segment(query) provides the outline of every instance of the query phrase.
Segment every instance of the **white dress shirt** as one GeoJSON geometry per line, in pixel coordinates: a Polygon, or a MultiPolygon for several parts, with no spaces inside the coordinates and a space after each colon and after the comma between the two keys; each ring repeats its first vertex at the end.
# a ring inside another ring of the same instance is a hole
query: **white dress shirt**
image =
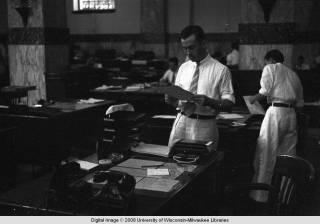
{"type": "Polygon", "coordinates": [[[175,72],[170,69],[168,69],[160,80],[160,81],[164,81],[168,83],[174,84],[175,80],[175,78],[176,72],[175,72]]]}
{"type": "MultiPolygon", "coordinates": [[[[232,85],[232,81],[231,74],[228,68],[213,58],[209,54],[200,62],[199,73],[199,78],[198,83],[197,94],[205,95],[211,98],[218,100],[226,99],[235,102],[234,93],[232,85]]],[[[178,71],[176,79],[175,85],[179,86],[184,89],[189,91],[191,82],[197,65],[196,63],[189,60],[181,65],[178,71]]],[[[214,115],[218,113],[212,108],[208,106],[201,106],[197,105],[195,112],[196,114],[207,115],[214,115]]]]}
{"type": "Polygon", "coordinates": [[[261,88],[259,91],[259,93],[268,97],[268,102],[280,102],[293,104],[298,107],[302,107],[304,103],[303,96],[303,89],[299,78],[296,73],[281,63],[277,63],[275,64],[270,64],[265,66],[263,70],[262,75],[260,82],[261,88]]]}

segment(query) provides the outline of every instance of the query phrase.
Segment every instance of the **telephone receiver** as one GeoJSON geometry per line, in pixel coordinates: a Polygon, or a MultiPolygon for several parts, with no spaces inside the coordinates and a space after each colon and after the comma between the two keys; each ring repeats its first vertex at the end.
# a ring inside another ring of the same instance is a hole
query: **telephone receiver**
{"type": "Polygon", "coordinates": [[[98,171],[94,174],[93,178],[93,182],[96,183],[106,182],[102,189],[100,193],[101,194],[105,193],[106,194],[110,194],[115,196],[117,194],[125,194],[131,191],[134,189],[136,181],[135,180],[132,176],[122,172],[116,171],[98,171]],[[108,188],[113,188],[111,189],[108,188]]]}
{"type": "Polygon", "coordinates": [[[128,174],[118,171],[97,171],[93,177],[93,182],[96,183],[106,182],[101,189],[101,190],[96,193],[93,197],[96,202],[103,204],[107,204],[108,206],[121,208],[126,207],[129,203],[130,199],[132,198],[135,187],[136,182],[134,177],[128,174]]]}

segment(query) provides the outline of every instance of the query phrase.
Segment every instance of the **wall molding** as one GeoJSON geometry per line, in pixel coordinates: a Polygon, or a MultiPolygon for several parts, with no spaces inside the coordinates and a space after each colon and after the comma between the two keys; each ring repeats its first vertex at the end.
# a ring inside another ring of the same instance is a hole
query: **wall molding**
{"type": "Polygon", "coordinates": [[[49,27],[45,28],[36,27],[32,28],[10,28],[8,31],[8,44],[15,45],[55,45],[68,44],[70,36],[68,28],[53,28],[49,27]]]}
{"type": "MultiPolygon", "coordinates": [[[[227,33],[208,33],[207,32],[206,37],[208,41],[217,42],[229,42],[238,41],[239,39],[239,33],[235,32],[229,32],[227,33]]],[[[169,41],[171,42],[175,42],[175,41],[179,42],[180,36],[180,34],[179,33],[175,33],[173,34],[169,34],[169,41]]]]}
{"type": "Polygon", "coordinates": [[[1,34],[0,35],[0,43],[6,43],[7,41],[7,34],[5,33],[1,34]]]}
{"type": "MultiPolygon", "coordinates": [[[[99,42],[103,41],[107,42],[110,41],[115,42],[138,41],[148,43],[165,43],[165,36],[151,33],[145,33],[141,34],[70,34],[70,40],[73,42],[99,42]]],[[[208,33],[207,36],[208,41],[235,41],[239,40],[239,33],[208,33]]],[[[179,42],[180,33],[174,33],[168,34],[167,32],[166,36],[167,35],[169,42],[179,42]]]]}
{"type": "MultiPolygon", "coordinates": [[[[69,29],[59,28],[30,28],[26,29],[22,28],[13,28],[9,30],[9,34],[0,34],[0,41],[9,43],[10,44],[25,44],[30,45],[45,44],[49,45],[66,44],[77,42],[132,42],[130,41],[157,44],[165,44],[165,37],[154,34],[69,34],[69,29]]],[[[242,27],[239,33],[235,32],[231,33],[207,33],[207,40],[211,42],[231,42],[238,41],[242,44],[282,44],[286,43],[293,44],[320,42],[320,31],[316,31],[294,32],[286,35],[286,30],[292,28],[277,28],[276,31],[271,31],[274,27],[269,29],[269,31],[274,33],[258,32],[260,28],[247,28],[242,27]]],[[[166,34],[169,42],[179,42],[180,33],[172,33],[170,34],[166,34]]]]}
{"type": "Polygon", "coordinates": [[[283,44],[287,43],[291,44],[295,42],[297,34],[296,33],[296,27],[295,23],[252,23],[248,24],[239,24],[239,28],[240,44],[283,44]]]}

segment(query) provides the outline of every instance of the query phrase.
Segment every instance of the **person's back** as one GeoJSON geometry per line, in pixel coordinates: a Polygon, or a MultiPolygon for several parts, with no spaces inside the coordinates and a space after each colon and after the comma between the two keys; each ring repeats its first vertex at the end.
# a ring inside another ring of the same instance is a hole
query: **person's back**
{"type": "MultiPolygon", "coordinates": [[[[297,127],[296,108],[299,108],[303,106],[303,89],[300,80],[296,73],[284,65],[283,66],[284,56],[279,50],[275,49],[268,52],[264,57],[266,65],[263,70],[260,82],[261,87],[258,93],[251,98],[250,102],[253,103],[258,100],[263,100],[266,96],[271,106],[267,110],[261,126],[256,149],[254,163],[253,163],[255,172],[253,178],[253,182],[270,184],[277,155],[296,155],[297,133],[297,127]]],[[[266,202],[268,198],[267,192],[263,191],[252,191],[250,195],[255,201],[266,202]]]]}
{"type": "Polygon", "coordinates": [[[286,66],[281,63],[277,63],[275,64],[270,64],[264,67],[264,73],[266,69],[266,72],[272,74],[273,81],[273,85],[269,98],[270,102],[274,101],[289,102],[287,103],[299,104],[295,106],[302,106],[303,102],[300,101],[303,99],[303,91],[301,83],[299,78],[296,73],[286,66]]]}

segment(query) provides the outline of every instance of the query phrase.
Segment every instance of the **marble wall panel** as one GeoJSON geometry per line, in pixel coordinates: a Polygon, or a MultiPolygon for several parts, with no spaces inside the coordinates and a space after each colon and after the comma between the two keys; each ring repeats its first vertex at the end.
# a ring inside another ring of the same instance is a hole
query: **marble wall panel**
{"type": "Polygon", "coordinates": [[[309,30],[311,15],[311,13],[310,13],[312,10],[314,0],[296,0],[295,3],[294,19],[296,24],[296,27],[297,31],[304,31],[309,30]]]}
{"type": "Polygon", "coordinates": [[[28,105],[32,105],[36,103],[41,99],[46,99],[46,95],[45,74],[45,45],[9,45],[9,58],[10,80],[10,84],[13,85],[29,86],[36,85],[36,90],[29,92],[27,99],[23,99],[28,105]]]}
{"type": "Polygon", "coordinates": [[[264,23],[264,15],[261,7],[257,0],[241,0],[241,22],[244,23],[264,23]]]}

